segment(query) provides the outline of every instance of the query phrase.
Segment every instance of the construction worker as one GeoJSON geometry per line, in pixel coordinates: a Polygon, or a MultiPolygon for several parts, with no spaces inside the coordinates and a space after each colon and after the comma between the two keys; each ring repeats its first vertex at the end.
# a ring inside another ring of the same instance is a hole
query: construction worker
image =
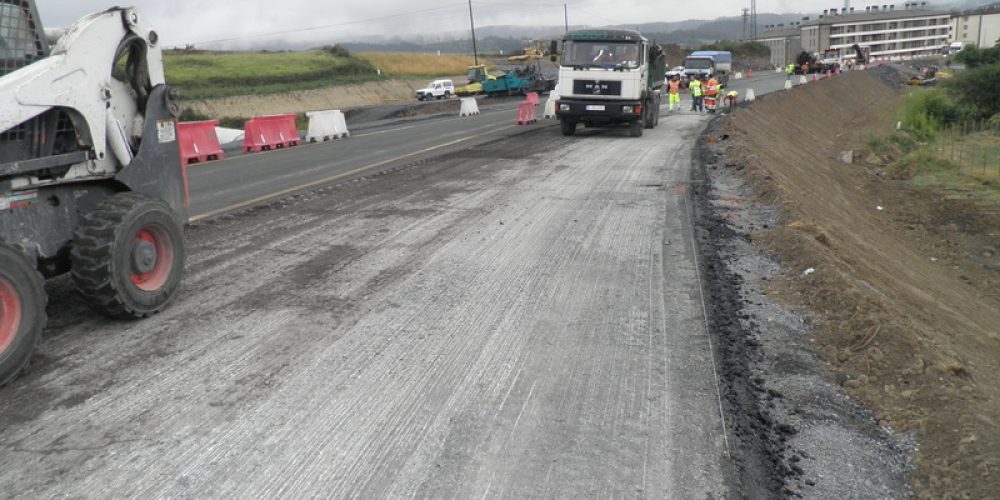
{"type": "Polygon", "coordinates": [[[791,79],[791,77],[794,73],[795,69],[795,65],[793,64],[789,64],[785,69],[786,75],[786,79],[791,79]]]}
{"type": "Polygon", "coordinates": [[[717,106],[719,94],[719,84],[713,75],[707,82],[705,86],[705,96],[704,100],[707,113],[715,113],[717,106]]]}
{"type": "Polygon", "coordinates": [[[676,109],[680,111],[680,83],[679,76],[674,75],[668,83],[669,101],[669,111],[673,111],[676,104],[676,109]]]}
{"type": "Polygon", "coordinates": [[[691,111],[695,111],[699,112],[703,111],[703,90],[702,83],[697,77],[691,77],[688,87],[692,96],[692,106],[691,111]]]}
{"type": "Polygon", "coordinates": [[[727,93],[725,99],[728,106],[731,112],[737,101],[738,97],[738,93],[735,89],[727,93]]]}

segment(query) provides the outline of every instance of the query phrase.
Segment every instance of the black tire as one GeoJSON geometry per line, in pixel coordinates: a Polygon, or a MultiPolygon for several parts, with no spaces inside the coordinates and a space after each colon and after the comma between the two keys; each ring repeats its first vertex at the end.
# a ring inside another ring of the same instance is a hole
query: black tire
{"type": "Polygon", "coordinates": [[[0,387],[11,381],[28,365],[31,355],[39,341],[46,322],[45,306],[47,299],[44,289],[44,280],[26,256],[21,252],[10,247],[0,245],[0,387]]]}
{"type": "Polygon", "coordinates": [[[654,126],[654,117],[653,100],[651,99],[645,103],[643,110],[643,127],[647,129],[652,129],[654,126]]]}
{"type": "Polygon", "coordinates": [[[629,129],[631,137],[641,137],[643,134],[643,124],[642,120],[636,120],[629,123],[629,129]]]}
{"type": "Polygon", "coordinates": [[[565,119],[560,120],[561,131],[564,136],[571,136],[575,135],[576,129],[576,122],[565,119]]]}
{"type": "Polygon", "coordinates": [[[83,216],[75,233],[71,250],[72,276],[78,290],[94,309],[109,316],[120,318],[142,318],[158,312],[167,307],[176,296],[183,272],[185,249],[182,226],[171,209],[165,203],[134,193],[120,193],[103,200],[91,211],[83,216]]]}
{"type": "Polygon", "coordinates": [[[445,99],[450,99],[451,95],[450,91],[445,91],[444,96],[445,99]]]}
{"type": "Polygon", "coordinates": [[[660,107],[661,102],[657,101],[655,106],[654,107],[653,126],[652,128],[658,127],[661,112],[660,107]]]}

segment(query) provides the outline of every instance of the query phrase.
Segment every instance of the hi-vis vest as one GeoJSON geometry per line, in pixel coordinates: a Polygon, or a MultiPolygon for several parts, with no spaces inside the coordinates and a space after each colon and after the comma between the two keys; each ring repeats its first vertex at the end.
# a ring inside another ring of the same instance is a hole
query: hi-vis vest
{"type": "Polygon", "coordinates": [[[674,94],[678,94],[680,90],[680,82],[675,80],[673,80],[669,82],[669,93],[674,94]]]}
{"type": "Polygon", "coordinates": [[[708,81],[706,89],[706,96],[714,96],[718,94],[718,82],[713,78],[708,81]]]}
{"type": "Polygon", "coordinates": [[[698,97],[702,96],[702,88],[700,80],[693,80],[690,84],[690,88],[691,92],[694,97],[698,97]]]}

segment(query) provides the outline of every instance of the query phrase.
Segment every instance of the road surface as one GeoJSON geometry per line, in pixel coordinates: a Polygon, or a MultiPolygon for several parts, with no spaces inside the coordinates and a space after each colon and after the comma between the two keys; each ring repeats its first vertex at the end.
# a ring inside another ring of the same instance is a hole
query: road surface
{"type": "MultiPolygon", "coordinates": [[[[554,126],[434,157],[392,172],[195,224],[190,230],[188,271],[178,303],[163,313],[140,322],[116,322],[91,315],[64,278],[49,282],[51,322],[29,373],[0,392],[0,483],[9,497],[231,497],[236,498],[379,497],[468,498],[583,497],[720,498],[731,495],[727,436],[684,196],[693,143],[708,117],[683,112],[664,118],[660,127],[635,140],[623,129],[582,130],[578,138],[563,138],[554,126]]],[[[301,150],[329,155],[329,168],[316,169],[317,179],[337,174],[336,151],[344,144],[364,145],[364,137],[301,150]]],[[[278,165],[290,152],[259,157],[278,165]]]]}
{"type": "MultiPolygon", "coordinates": [[[[531,131],[555,120],[542,120],[539,125],[515,126],[516,104],[504,103],[483,108],[481,115],[473,117],[458,117],[458,101],[454,105],[454,116],[443,116],[422,120],[387,123],[356,130],[349,139],[299,147],[271,153],[239,156],[223,161],[189,167],[192,200],[191,217],[195,221],[323,185],[374,173],[451,151],[467,149],[492,140],[531,131]]],[[[751,87],[758,97],[783,89],[786,75],[764,72],[749,80],[733,80],[730,87],[744,96],[751,87]]],[[[689,109],[690,103],[685,94],[682,109],[689,109]]],[[[437,101],[425,105],[441,106],[437,101]]]]}

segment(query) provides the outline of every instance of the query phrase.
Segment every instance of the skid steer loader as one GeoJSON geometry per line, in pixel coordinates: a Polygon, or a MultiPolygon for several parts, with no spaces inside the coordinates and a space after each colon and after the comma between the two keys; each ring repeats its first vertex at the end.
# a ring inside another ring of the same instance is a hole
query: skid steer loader
{"type": "Polygon", "coordinates": [[[185,256],[183,222],[187,220],[188,194],[177,143],[176,122],[180,112],[176,92],[165,85],[159,36],[135,8],[114,8],[84,17],[69,27],[50,50],[33,0],[0,0],[0,386],[11,380],[28,362],[46,322],[44,279],[69,272],[81,296],[102,313],[121,318],[140,318],[163,310],[175,297],[181,278],[185,256]]]}

